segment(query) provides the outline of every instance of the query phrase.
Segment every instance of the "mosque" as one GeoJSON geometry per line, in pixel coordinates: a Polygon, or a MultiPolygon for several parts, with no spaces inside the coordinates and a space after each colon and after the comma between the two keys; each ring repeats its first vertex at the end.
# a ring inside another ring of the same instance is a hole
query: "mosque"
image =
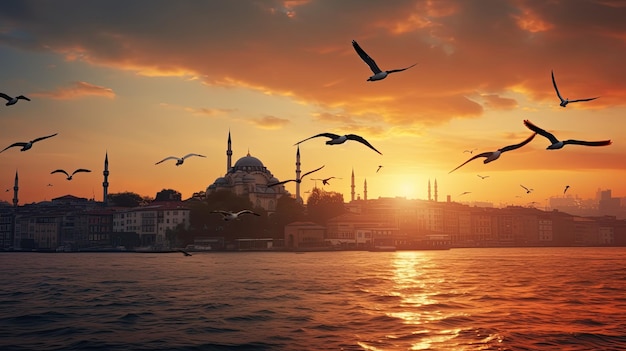
{"type": "MultiPolygon", "coordinates": [[[[254,205],[262,208],[272,214],[276,209],[277,200],[284,195],[290,196],[290,192],[286,191],[284,185],[279,185],[271,187],[267,187],[268,184],[279,182],[258,158],[251,156],[249,152],[246,156],[240,158],[232,166],[232,159],[231,136],[229,131],[228,135],[227,148],[226,153],[227,157],[226,174],[222,177],[217,178],[214,183],[208,186],[205,193],[209,195],[217,191],[221,191],[226,190],[240,196],[247,196],[254,205]]],[[[302,202],[299,192],[299,182],[296,186],[296,199],[302,202]]],[[[296,166],[297,166],[296,172],[299,176],[299,152],[298,150],[296,166]]]]}

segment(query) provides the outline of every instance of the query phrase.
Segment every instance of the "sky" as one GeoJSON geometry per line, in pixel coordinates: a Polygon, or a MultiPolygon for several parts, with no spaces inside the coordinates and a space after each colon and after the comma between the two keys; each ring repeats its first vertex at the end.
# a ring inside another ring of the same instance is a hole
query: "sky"
{"type": "MultiPolygon", "coordinates": [[[[326,146],[324,136],[300,143],[303,173],[325,165],[322,170],[302,179],[302,193],[322,184],[311,179],[334,177],[323,189],[342,193],[346,201],[351,200],[350,177],[354,170],[357,196],[364,197],[365,180],[369,199],[383,197],[428,198],[428,183],[437,181],[439,201],[482,201],[502,205],[547,204],[549,197],[595,198],[597,190],[611,189],[614,197],[626,197],[626,1],[499,1],[481,0],[437,1],[292,0],[280,1],[99,1],[19,1],[4,1],[0,17],[0,91],[13,97],[22,94],[32,99],[9,106],[0,105],[0,148],[57,133],[22,153],[17,146],[0,153],[0,200],[11,202],[15,171],[19,173],[19,204],[43,201],[68,194],[102,201],[103,157],[109,155],[109,193],[129,191],[153,198],[161,189],[176,189],[185,199],[207,187],[226,173],[226,140],[231,132],[234,162],[247,154],[258,158],[279,180],[294,179],[296,142],[320,133],[357,134],[368,140],[382,155],[355,141],[326,146]],[[472,156],[521,142],[533,133],[522,122],[527,119],[561,139],[611,140],[613,145],[600,147],[569,145],[559,150],[546,150],[548,139],[538,135],[530,143],[485,165],[481,157],[449,173],[472,156]],[[353,39],[385,70],[416,66],[376,82],[365,81],[373,73],[352,48],[353,39]],[[550,77],[552,69],[562,96],[572,99],[600,96],[596,100],[560,106],[550,77]],[[197,153],[207,156],[189,158],[178,168],[173,160],[154,165],[165,157],[197,153]],[[79,173],[70,182],[61,174],[49,174],[56,169],[72,170],[87,167],[92,173],[79,173]],[[521,185],[534,190],[528,195],[521,185]]],[[[293,181],[285,188],[295,195],[293,181]]]]}

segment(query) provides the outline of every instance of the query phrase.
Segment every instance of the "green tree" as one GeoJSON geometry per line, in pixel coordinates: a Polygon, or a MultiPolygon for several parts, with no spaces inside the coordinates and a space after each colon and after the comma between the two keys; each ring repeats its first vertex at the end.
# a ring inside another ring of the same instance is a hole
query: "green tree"
{"type": "Polygon", "coordinates": [[[136,193],[132,192],[123,192],[121,193],[116,193],[108,194],[108,201],[116,206],[125,207],[134,207],[138,206],[142,202],[144,198],[140,195],[136,193]]]}
{"type": "Polygon", "coordinates": [[[327,192],[319,188],[314,188],[311,193],[307,201],[307,212],[309,220],[321,225],[326,225],[326,223],[329,219],[340,215],[346,212],[343,198],[343,194],[336,192],[327,192]]]}

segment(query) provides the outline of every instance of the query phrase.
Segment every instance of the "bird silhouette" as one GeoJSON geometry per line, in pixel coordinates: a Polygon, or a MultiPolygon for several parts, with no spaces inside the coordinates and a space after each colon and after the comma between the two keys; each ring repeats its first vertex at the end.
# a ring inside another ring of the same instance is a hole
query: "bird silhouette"
{"type": "Polygon", "coordinates": [[[310,179],[313,180],[318,181],[322,181],[323,185],[329,185],[329,180],[332,179],[341,179],[343,178],[339,178],[332,176],[334,177],[330,177],[322,179],[310,179]]]}
{"type": "Polygon", "coordinates": [[[85,169],[76,169],[75,171],[70,174],[64,170],[62,169],[59,169],[52,171],[51,174],[58,173],[62,173],[66,175],[68,181],[73,179],[73,175],[80,172],[91,172],[91,170],[85,169]]]}
{"type": "Polygon", "coordinates": [[[471,192],[466,191],[460,194],[459,193],[459,197],[467,194],[470,194],[471,192]]]}
{"type": "Polygon", "coordinates": [[[30,101],[30,99],[23,95],[20,95],[16,97],[12,97],[6,94],[2,93],[0,93],[0,97],[1,97],[7,100],[6,106],[8,106],[16,104],[20,99],[28,101],[30,101]]]}
{"type": "Polygon", "coordinates": [[[521,187],[525,190],[527,194],[531,193],[534,189],[528,188],[523,185],[520,184],[521,187]]]}
{"type": "Polygon", "coordinates": [[[330,133],[321,133],[308,138],[307,138],[296,143],[294,146],[299,144],[307,140],[318,137],[326,137],[332,139],[326,141],[326,145],[331,145],[342,144],[348,140],[352,140],[357,141],[367,146],[376,152],[382,155],[382,153],[375,148],[366,140],[362,137],[354,134],[349,134],[341,136],[336,134],[330,133]]]}
{"type": "Polygon", "coordinates": [[[490,176],[488,175],[486,176],[476,175],[482,179],[488,178],[490,176]]]}
{"type": "Polygon", "coordinates": [[[160,161],[154,164],[157,165],[167,160],[173,159],[177,160],[176,164],[174,165],[179,166],[183,164],[185,159],[193,156],[202,157],[207,157],[199,154],[191,153],[182,157],[178,157],[172,156],[167,157],[160,161]]]}
{"type": "Polygon", "coordinates": [[[563,193],[564,195],[570,187],[569,185],[566,185],[564,190],[563,193]]]}
{"type": "Polygon", "coordinates": [[[377,174],[379,171],[383,166],[381,165],[379,165],[376,171],[377,174]]]}
{"type": "Polygon", "coordinates": [[[589,101],[599,98],[597,97],[580,99],[570,100],[567,98],[564,99],[561,95],[557,87],[555,80],[553,71],[551,71],[551,73],[553,85],[557,95],[560,100],[560,106],[562,107],[566,107],[568,103],[579,102],[589,101]]]}
{"type": "Polygon", "coordinates": [[[19,151],[26,151],[32,148],[33,144],[36,142],[52,137],[57,135],[59,133],[55,133],[55,134],[37,138],[32,140],[28,142],[17,142],[10,145],[1,151],[0,152],[0,153],[12,147],[18,146],[23,148],[19,151]]]}
{"type": "Polygon", "coordinates": [[[298,179],[292,179],[279,182],[273,183],[268,184],[267,187],[270,187],[278,185],[287,183],[288,182],[292,182],[301,183],[302,180],[305,176],[320,170],[325,166],[322,166],[314,170],[308,172],[304,174],[298,179]]]}
{"type": "Polygon", "coordinates": [[[569,139],[568,140],[560,141],[552,134],[531,123],[529,120],[524,120],[524,125],[531,130],[543,136],[549,140],[552,144],[547,147],[548,150],[560,149],[566,145],[570,144],[574,145],[593,146],[606,146],[612,144],[611,140],[597,141],[585,141],[569,139]]]}
{"type": "Polygon", "coordinates": [[[250,215],[260,216],[260,214],[250,210],[242,210],[238,212],[227,211],[219,210],[213,210],[215,211],[211,211],[211,213],[216,213],[221,214],[224,221],[239,220],[239,217],[246,214],[252,214],[250,215]]]}
{"type": "Polygon", "coordinates": [[[408,69],[416,65],[416,63],[408,67],[399,69],[390,70],[382,71],[378,66],[374,60],[363,50],[355,40],[353,40],[352,44],[355,50],[360,57],[369,67],[374,74],[367,79],[367,81],[374,81],[381,80],[387,77],[391,73],[403,71],[408,69]]]}
{"type": "Polygon", "coordinates": [[[184,256],[191,256],[193,255],[184,250],[180,249],[178,251],[182,253],[183,253],[184,256]]]}
{"type": "Polygon", "coordinates": [[[485,152],[474,156],[469,159],[448,173],[451,173],[469,162],[477,158],[483,157],[487,158],[482,162],[486,164],[493,161],[499,158],[502,153],[520,148],[528,143],[535,137],[536,133],[533,133],[532,135],[522,142],[518,144],[510,145],[499,149],[493,152],[485,152]]]}

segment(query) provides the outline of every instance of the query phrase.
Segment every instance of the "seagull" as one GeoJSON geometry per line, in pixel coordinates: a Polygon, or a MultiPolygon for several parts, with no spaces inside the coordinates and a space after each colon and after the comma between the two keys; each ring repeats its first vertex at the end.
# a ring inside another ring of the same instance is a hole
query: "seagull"
{"type": "Polygon", "coordinates": [[[569,185],[566,185],[564,190],[563,193],[564,195],[566,192],[570,187],[569,185]]]}
{"type": "Polygon", "coordinates": [[[482,162],[486,164],[493,161],[499,158],[502,153],[508,151],[514,150],[519,148],[525,145],[531,141],[535,137],[536,133],[533,133],[532,135],[522,142],[518,144],[511,145],[501,148],[496,151],[492,152],[484,152],[474,156],[448,173],[451,173],[474,159],[482,157],[486,157],[486,159],[482,162]]]}
{"type": "Polygon", "coordinates": [[[222,215],[223,217],[222,219],[225,221],[235,220],[239,220],[239,216],[246,214],[251,214],[256,216],[260,216],[261,215],[250,210],[242,210],[238,212],[225,211],[219,210],[213,210],[215,211],[211,211],[211,213],[218,213],[222,215]]]}
{"type": "MultiPolygon", "coordinates": [[[[322,166],[314,170],[308,172],[303,175],[298,179],[292,179],[279,182],[275,183],[268,184],[267,187],[271,187],[276,185],[285,184],[285,183],[293,181],[297,183],[301,183],[302,179],[307,175],[315,172],[320,170],[325,166],[322,166]]],[[[327,181],[331,178],[329,178],[325,180],[327,181]]],[[[322,180],[323,182],[325,181],[323,180],[322,180]]]]}
{"type": "Polygon", "coordinates": [[[34,143],[57,135],[59,133],[55,133],[55,134],[37,138],[28,142],[17,142],[10,145],[1,151],[0,152],[0,153],[12,147],[19,146],[23,148],[19,151],[25,151],[31,149],[34,143]]]}
{"type": "Polygon", "coordinates": [[[15,104],[21,99],[25,100],[30,101],[30,99],[23,95],[20,95],[16,97],[12,97],[7,95],[3,93],[0,93],[0,97],[1,97],[7,100],[6,106],[14,105],[15,104]]]}
{"type": "Polygon", "coordinates": [[[379,171],[383,166],[381,165],[379,165],[376,171],[377,174],[379,171]]]}
{"type": "Polygon", "coordinates": [[[91,170],[85,169],[78,169],[73,172],[72,173],[71,175],[66,172],[67,171],[60,169],[58,169],[53,171],[49,174],[60,173],[62,173],[66,175],[67,179],[66,177],[67,180],[72,180],[73,175],[80,172],[91,172],[91,170]]]}
{"type": "Polygon", "coordinates": [[[466,153],[467,152],[471,154],[474,153],[472,152],[479,149],[475,148],[471,150],[464,150],[463,153],[466,153]]]}
{"type": "Polygon", "coordinates": [[[362,137],[354,134],[349,134],[341,136],[336,134],[330,133],[321,133],[305,139],[294,144],[294,146],[299,144],[307,140],[318,137],[326,137],[332,139],[326,141],[326,144],[329,145],[342,144],[348,140],[352,140],[357,141],[367,146],[378,153],[382,155],[382,153],[375,148],[366,140],[362,137]]]}
{"type": "Polygon", "coordinates": [[[391,73],[403,71],[408,69],[416,65],[416,63],[408,67],[400,69],[389,70],[383,71],[379,68],[375,61],[363,50],[355,40],[353,40],[352,44],[354,48],[363,61],[368,65],[374,74],[367,79],[367,81],[374,81],[381,80],[387,77],[391,73]]]}
{"type": "Polygon", "coordinates": [[[553,71],[551,71],[553,85],[558,97],[560,100],[560,106],[565,107],[566,107],[568,103],[579,102],[581,102],[593,100],[598,98],[599,97],[588,98],[582,99],[570,100],[567,98],[563,99],[557,87],[554,76],[553,71]]]}
{"type": "Polygon", "coordinates": [[[488,175],[486,176],[476,175],[482,179],[488,178],[490,176],[488,175]]]}
{"type": "Polygon", "coordinates": [[[178,251],[182,253],[183,253],[184,256],[191,256],[193,255],[184,250],[180,249],[178,251]]]}
{"type": "Polygon", "coordinates": [[[580,145],[589,146],[606,146],[612,144],[611,140],[597,141],[584,141],[568,139],[569,140],[560,141],[552,134],[540,128],[533,124],[528,120],[524,120],[524,124],[530,129],[535,132],[549,139],[552,144],[547,147],[548,150],[560,149],[568,144],[580,145]]]}
{"type": "Polygon", "coordinates": [[[472,193],[470,192],[466,191],[464,192],[458,195],[460,196],[472,193]]]}
{"type": "Polygon", "coordinates": [[[53,186],[53,184],[49,183],[46,185],[49,187],[53,186]]]}
{"type": "Polygon", "coordinates": [[[329,185],[329,180],[332,179],[341,179],[343,178],[338,178],[333,176],[333,177],[326,178],[322,179],[310,179],[313,180],[318,181],[322,181],[323,185],[329,185]]]}
{"type": "Polygon", "coordinates": [[[520,184],[521,187],[525,190],[527,194],[531,193],[534,189],[530,189],[520,184]]]}
{"type": "Polygon", "coordinates": [[[173,156],[171,156],[167,157],[160,161],[154,164],[156,165],[161,163],[167,160],[172,159],[173,159],[177,160],[176,164],[174,165],[179,166],[183,164],[185,159],[192,156],[205,157],[207,157],[206,156],[198,154],[192,153],[186,155],[181,158],[173,156]]]}

